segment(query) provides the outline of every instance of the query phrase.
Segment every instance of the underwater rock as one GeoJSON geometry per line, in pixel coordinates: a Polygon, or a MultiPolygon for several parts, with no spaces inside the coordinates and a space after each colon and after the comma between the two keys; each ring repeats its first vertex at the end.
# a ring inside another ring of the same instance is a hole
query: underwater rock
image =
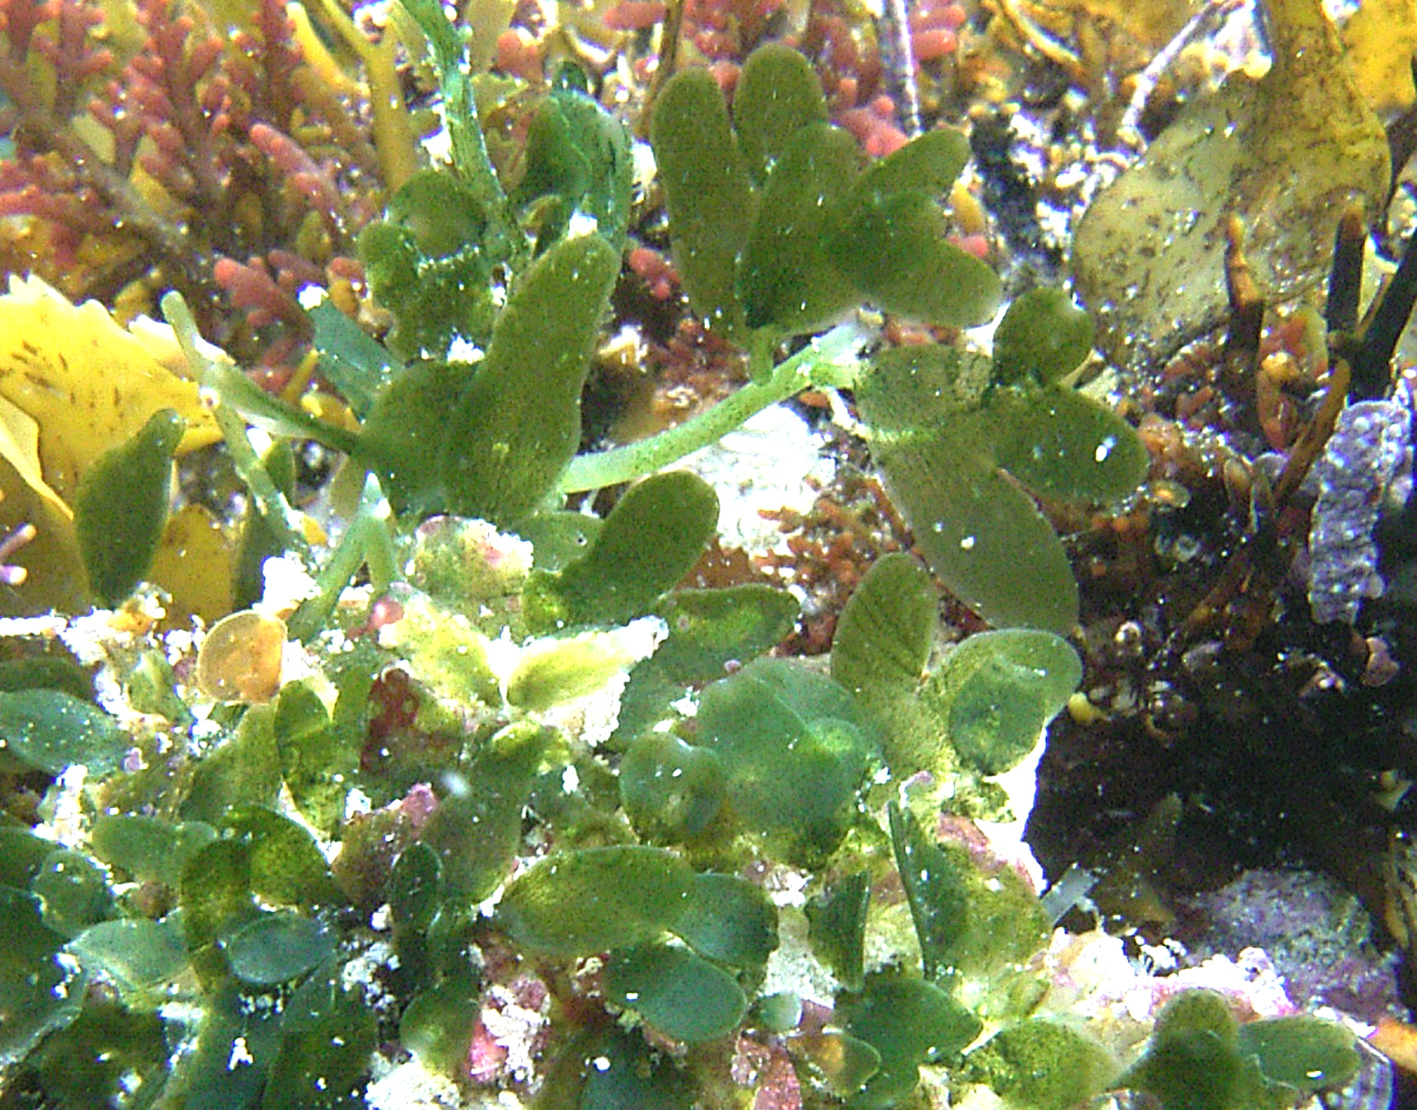
{"type": "Polygon", "coordinates": [[[1402,1012],[1397,997],[1396,958],[1380,951],[1370,942],[1370,921],[1355,897],[1321,874],[1311,872],[1250,870],[1219,890],[1197,894],[1179,916],[1200,930],[1193,936],[1184,928],[1178,930],[1195,960],[1203,959],[1214,952],[1237,952],[1250,947],[1263,948],[1282,977],[1287,995],[1299,1006],[1327,1005],[1367,1022],[1402,1012]]]}

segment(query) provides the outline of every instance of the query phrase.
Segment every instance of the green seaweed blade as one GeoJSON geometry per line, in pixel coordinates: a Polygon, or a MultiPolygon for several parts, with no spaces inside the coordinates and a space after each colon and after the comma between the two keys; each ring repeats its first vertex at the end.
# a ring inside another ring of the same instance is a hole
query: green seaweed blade
{"type": "Polygon", "coordinates": [[[828,259],[828,245],[839,220],[841,206],[858,172],[859,148],[851,134],[827,123],[814,123],[797,131],[787,142],[768,175],[757,220],[738,264],[737,286],[749,329],[771,328],[774,333],[789,335],[813,331],[831,322],[860,298],[854,284],[828,259]]]}
{"type": "Polygon", "coordinates": [[[580,435],[580,395],[593,345],[619,266],[619,255],[596,234],[558,242],[523,275],[497,320],[485,359],[449,417],[440,463],[452,512],[480,518],[508,527],[528,516],[541,504],[576,451],[580,435]]]}
{"type": "Polygon", "coordinates": [[[689,68],[667,81],[655,105],[650,134],[656,162],[665,188],[675,266],[694,311],[731,337],[743,330],[743,314],[735,292],[735,273],[738,257],[749,239],[758,206],[746,163],[732,130],[723,96],[711,74],[704,68],[689,68]]]}
{"type": "Polygon", "coordinates": [[[988,370],[984,360],[934,345],[888,351],[874,358],[856,394],[864,417],[877,432],[872,451],[932,570],[948,588],[993,625],[1043,628],[1065,636],[1071,632],[1079,617],[1077,588],[1063,546],[1031,498],[1000,472],[993,457],[992,428],[980,411],[988,370]]]}
{"type": "Polygon", "coordinates": [[[168,516],[172,473],[172,458],[185,430],[185,421],[171,408],[156,412],[132,438],[102,454],[82,476],[74,500],[75,527],[79,546],[93,595],[105,606],[117,606],[139,585],[156,554],[168,516]]]}

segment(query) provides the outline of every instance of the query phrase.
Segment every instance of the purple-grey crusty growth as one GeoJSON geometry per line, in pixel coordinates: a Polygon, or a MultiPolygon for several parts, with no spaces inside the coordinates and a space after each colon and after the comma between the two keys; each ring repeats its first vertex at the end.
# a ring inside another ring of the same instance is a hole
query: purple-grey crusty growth
{"type": "Polygon", "coordinates": [[[1319,623],[1341,620],[1353,625],[1364,600],[1382,595],[1384,584],[1377,570],[1379,553],[1373,534],[1381,514],[1403,506],[1411,492],[1413,477],[1412,417],[1413,407],[1412,380],[1401,377],[1391,399],[1351,403],[1343,411],[1315,469],[1318,493],[1312,514],[1309,547],[1308,594],[1314,618],[1319,623]]]}

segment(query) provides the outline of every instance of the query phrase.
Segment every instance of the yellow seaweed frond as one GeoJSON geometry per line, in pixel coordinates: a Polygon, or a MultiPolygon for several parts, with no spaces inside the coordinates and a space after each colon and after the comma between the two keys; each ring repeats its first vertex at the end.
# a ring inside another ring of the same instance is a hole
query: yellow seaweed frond
{"type": "Polygon", "coordinates": [[[216,441],[220,434],[211,414],[200,399],[197,384],[173,372],[180,363],[175,339],[164,349],[155,330],[141,337],[115,323],[108,310],[94,300],[76,306],[38,278],[11,278],[10,290],[0,301],[0,395],[38,424],[38,450],[44,481],[66,502],[71,500],[81,474],[104,452],[136,435],[151,415],[164,407],[176,410],[189,425],[178,451],[188,451],[216,441]]]}
{"type": "Polygon", "coordinates": [[[380,43],[371,42],[333,0],[318,0],[320,9],[329,26],[358,57],[364,68],[373,123],[374,143],[380,162],[386,188],[391,193],[397,190],[417,168],[417,149],[397,72],[397,39],[390,26],[380,43]]]}
{"type": "Polygon", "coordinates": [[[1344,26],[1341,36],[1347,51],[1347,58],[1361,93],[1376,113],[1386,115],[1408,109],[1417,99],[1412,70],[1413,59],[1417,52],[1417,0],[1366,0],[1344,26]]]}
{"type": "MultiPolygon", "coordinates": [[[[188,424],[178,452],[190,451],[217,441],[221,434],[194,381],[186,376],[186,362],[170,328],[142,318],[125,329],[96,301],[76,306],[39,278],[11,278],[9,292],[0,297],[0,494],[0,535],[29,522],[38,533],[14,558],[28,572],[23,587],[0,598],[0,613],[38,612],[51,607],[79,612],[87,601],[86,578],[75,535],[72,501],[84,472],[107,451],[131,439],[157,410],[174,408],[188,424]]],[[[219,593],[230,574],[223,572],[217,536],[202,535],[199,521],[173,518],[162,548],[181,562],[181,551],[202,550],[199,559],[188,562],[185,574],[169,570],[163,583],[176,594],[198,595],[178,603],[181,610],[210,615],[231,603],[219,593]]]]}

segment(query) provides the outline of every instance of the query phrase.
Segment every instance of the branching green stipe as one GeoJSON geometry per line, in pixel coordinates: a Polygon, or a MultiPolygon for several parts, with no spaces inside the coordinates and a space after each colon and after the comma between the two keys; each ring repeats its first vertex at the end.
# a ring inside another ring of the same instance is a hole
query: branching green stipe
{"type": "Polygon", "coordinates": [[[317,577],[318,593],[301,604],[287,624],[291,637],[303,642],[327,627],[343,592],[362,566],[367,564],[371,586],[376,596],[385,593],[394,580],[401,577],[390,529],[392,511],[375,475],[369,472],[366,476],[358,508],[344,535],[317,577]]]}
{"type": "Polygon", "coordinates": [[[702,448],[716,442],[761,410],[786,400],[809,387],[848,387],[855,378],[855,352],[868,337],[863,328],[854,322],[839,325],[775,367],[765,380],[750,382],[719,403],[686,422],[641,441],[598,453],[576,456],[558,484],[562,493],[586,491],[633,480],[657,471],[702,448]]]}
{"type": "Polygon", "coordinates": [[[220,399],[214,414],[238,473],[247,486],[258,509],[286,547],[305,556],[309,549],[295,511],[267,471],[249,437],[247,427],[237,409],[243,413],[259,411],[252,395],[274,401],[242,373],[220,365],[202,353],[198,345],[200,337],[194,318],[180,293],[172,291],[162,297],[161,306],[164,317],[173,330],[189,365],[204,388],[212,389],[220,399]]]}

